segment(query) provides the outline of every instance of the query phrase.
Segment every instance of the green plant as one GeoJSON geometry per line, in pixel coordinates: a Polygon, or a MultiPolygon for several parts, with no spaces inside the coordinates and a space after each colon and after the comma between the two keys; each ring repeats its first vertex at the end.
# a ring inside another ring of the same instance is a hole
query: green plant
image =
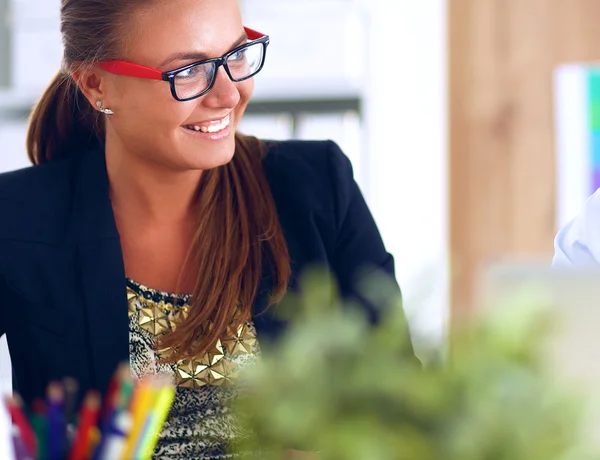
{"type": "Polygon", "coordinates": [[[551,321],[539,304],[520,301],[484,315],[450,337],[450,350],[446,364],[423,368],[412,356],[407,346],[407,335],[399,297],[387,278],[371,276],[363,286],[364,295],[384,310],[384,319],[378,327],[372,327],[351,303],[343,303],[335,295],[335,287],[325,274],[317,271],[309,274],[302,283],[302,295],[288,299],[284,309],[290,321],[290,328],[283,337],[267,349],[259,365],[249,370],[244,379],[246,388],[236,408],[246,436],[234,449],[240,451],[261,451],[261,458],[279,460],[286,449],[316,451],[323,460],[561,460],[600,458],[600,452],[592,453],[583,434],[583,409],[587,399],[549,377],[542,363],[540,352],[551,321]]]}

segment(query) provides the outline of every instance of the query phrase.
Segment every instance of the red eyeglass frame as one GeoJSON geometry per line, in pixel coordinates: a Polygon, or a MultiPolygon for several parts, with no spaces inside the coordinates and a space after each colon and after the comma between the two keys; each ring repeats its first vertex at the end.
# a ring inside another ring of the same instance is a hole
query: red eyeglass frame
{"type": "MultiPolygon", "coordinates": [[[[171,90],[174,98],[180,101],[185,101],[197,98],[210,91],[213,85],[211,84],[207,90],[199,95],[190,98],[184,99],[178,97],[175,90],[174,79],[175,74],[201,63],[216,62],[217,68],[225,63],[225,57],[248,45],[244,44],[228,52],[223,57],[204,60],[189,64],[180,68],[169,71],[164,71],[126,61],[118,60],[110,60],[100,61],[96,63],[102,69],[113,74],[138,78],[165,81],[171,83],[171,90]]],[[[254,42],[259,40],[264,44],[265,50],[270,41],[269,36],[247,27],[243,27],[250,41],[254,42]]],[[[264,63],[264,58],[261,67],[252,75],[242,80],[234,80],[227,70],[229,77],[234,81],[242,81],[253,76],[261,70],[264,63]]]]}

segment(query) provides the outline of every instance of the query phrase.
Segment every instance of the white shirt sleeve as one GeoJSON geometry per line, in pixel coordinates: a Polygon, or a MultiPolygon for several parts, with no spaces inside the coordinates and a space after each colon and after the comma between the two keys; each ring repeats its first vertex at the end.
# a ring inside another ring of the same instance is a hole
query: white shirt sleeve
{"type": "Polygon", "coordinates": [[[600,266],[600,190],[597,190],[586,202],[581,213],[558,232],[554,244],[555,252],[553,260],[553,266],[558,267],[589,267],[600,266]]]}

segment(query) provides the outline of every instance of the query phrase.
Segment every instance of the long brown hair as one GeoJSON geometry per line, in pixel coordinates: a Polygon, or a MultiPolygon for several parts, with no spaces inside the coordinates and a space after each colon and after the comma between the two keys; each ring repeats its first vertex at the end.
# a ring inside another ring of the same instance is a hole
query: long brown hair
{"type": "MultiPolygon", "coordinates": [[[[263,147],[260,141],[252,137],[236,135],[235,156],[227,165],[204,172],[199,186],[197,207],[198,223],[189,257],[190,266],[197,270],[195,287],[187,319],[171,333],[161,338],[160,347],[176,350],[168,359],[174,361],[206,351],[232,327],[237,327],[249,318],[263,271],[263,263],[269,263],[272,280],[271,303],[277,303],[285,294],[291,271],[287,247],[267,180],[262,169],[263,147]]],[[[62,0],[61,25],[64,47],[63,67],[48,87],[32,112],[27,140],[28,157],[36,165],[77,154],[102,143],[105,135],[104,119],[91,106],[70,75],[74,65],[82,66],[91,65],[100,60],[117,58],[127,18],[140,6],[151,4],[152,0],[62,0]]]]}

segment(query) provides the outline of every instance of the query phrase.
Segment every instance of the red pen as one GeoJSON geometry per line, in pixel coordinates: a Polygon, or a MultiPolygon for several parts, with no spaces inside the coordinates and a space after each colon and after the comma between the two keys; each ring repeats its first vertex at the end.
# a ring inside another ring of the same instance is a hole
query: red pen
{"type": "Polygon", "coordinates": [[[5,402],[13,423],[19,430],[24,446],[33,457],[37,457],[37,443],[35,434],[27,418],[22,410],[22,401],[19,396],[16,395],[12,397],[9,396],[5,397],[5,402]]]}
{"type": "Polygon", "coordinates": [[[80,414],[79,424],[73,445],[69,453],[68,460],[86,460],[90,455],[90,449],[93,433],[97,425],[100,413],[101,400],[100,395],[96,392],[92,391],[87,394],[84,400],[80,414]]]}
{"type": "Polygon", "coordinates": [[[130,374],[129,366],[126,364],[120,364],[110,382],[104,401],[101,418],[102,429],[107,428],[111,421],[115,410],[119,402],[120,393],[123,380],[124,380],[124,375],[130,374]]]}

